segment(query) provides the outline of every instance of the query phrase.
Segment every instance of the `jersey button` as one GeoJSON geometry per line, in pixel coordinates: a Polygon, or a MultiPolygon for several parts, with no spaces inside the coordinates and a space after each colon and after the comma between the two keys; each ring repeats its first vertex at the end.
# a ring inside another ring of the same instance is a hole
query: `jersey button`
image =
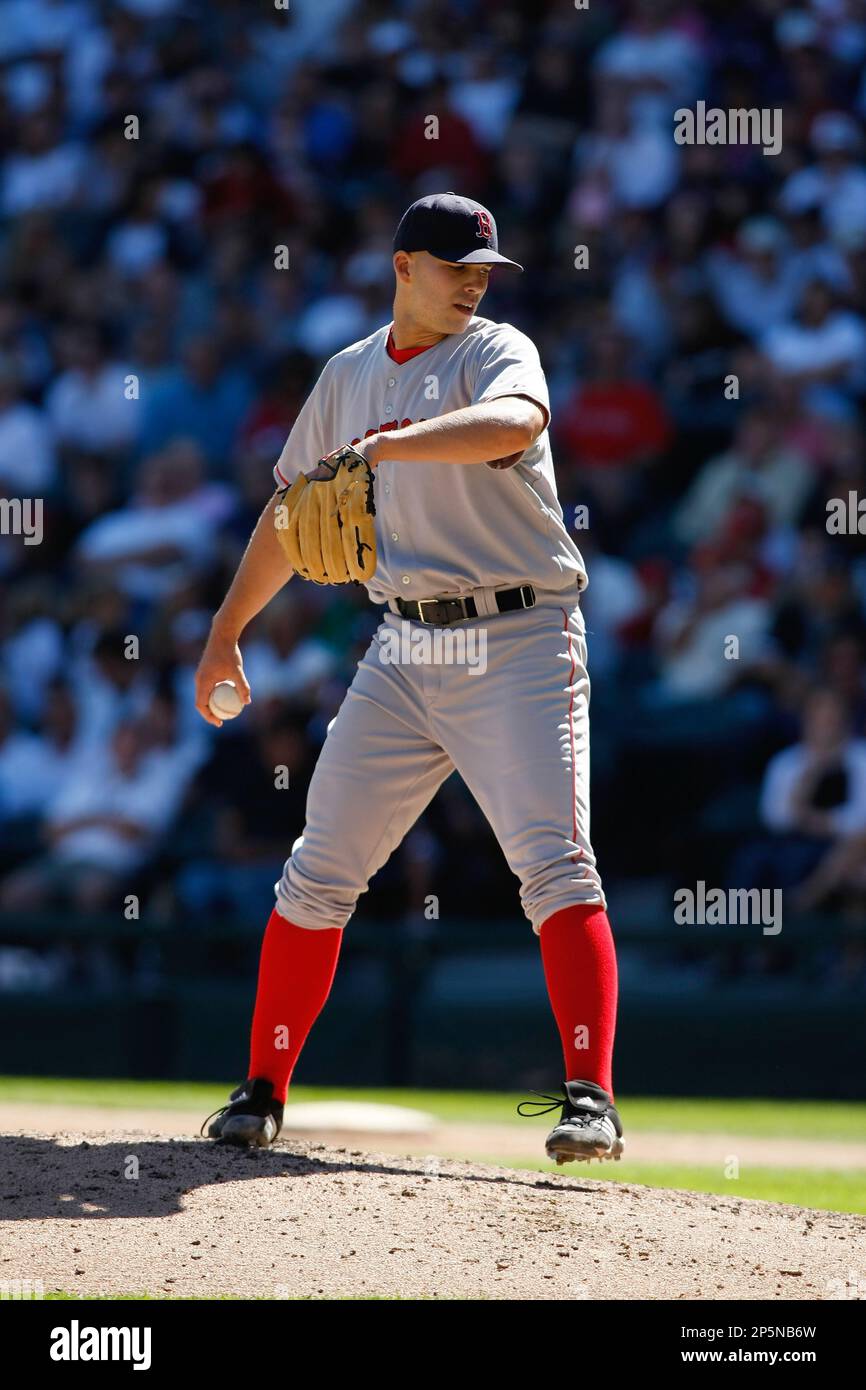
{"type": "Polygon", "coordinates": [[[407,586],[411,581],[411,577],[405,574],[402,578],[402,583],[407,586]]]}
{"type": "Polygon", "coordinates": [[[396,378],[391,377],[393,378],[389,378],[387,383],[389,387],[394,387],[396,384],[396,378]]]}
{"type": "Polygon", "coordinates": [[[391,534],[391,539],[395,542],[399,540],[399,534],[395,532],[394,532],[392,533],[391,534]]]}
{"type": "Polygon", "coordinates": [[[389,484],[386,484],[384,488],[385,493],[388,494],[390,493],[391,489],[389,484]]]}
{"type": "Polygon", "coordinates": [[[393,414],[393,406],[388,403],[385,407],[385,415],[389,415],[393,414]]]}

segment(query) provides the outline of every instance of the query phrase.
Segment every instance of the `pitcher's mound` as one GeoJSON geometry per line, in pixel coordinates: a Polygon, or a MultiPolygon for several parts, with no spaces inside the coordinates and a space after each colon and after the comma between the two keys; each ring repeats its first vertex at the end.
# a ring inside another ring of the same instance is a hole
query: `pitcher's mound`
{"type": "Polygon", "coordinates": [[[324,1146],[290,1137],[271,1150],[246,1152],[190,1137],[78,1131],[1,1135],[3,1280],[40,1281],[45,1293],[56,1290],[79,1295],[148,1293],[153,1296],[303,1298],[371,1297],[493,1299],[824,1299],[854,1297],[848,1287],[866,1261],[866,1218],[748,1200],[652,1189],[589,1176],[585,1168],[571,1176],[324,1146]]]}

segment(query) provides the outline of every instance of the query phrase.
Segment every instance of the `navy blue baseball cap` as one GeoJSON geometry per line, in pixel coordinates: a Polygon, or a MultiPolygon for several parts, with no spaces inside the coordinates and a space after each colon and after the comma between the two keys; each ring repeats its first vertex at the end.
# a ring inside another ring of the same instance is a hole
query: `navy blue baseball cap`
{"type": "Polygon", "coordinates": [[[474,264],[493,263],[511,266],[522,271],[523,267],[499,253],[496,223],[490,211],[479,203],[450,191],[423,197],[411,205],[403,215],[394,238],[393,251],[424,251],[444,261],[474,264]]]}

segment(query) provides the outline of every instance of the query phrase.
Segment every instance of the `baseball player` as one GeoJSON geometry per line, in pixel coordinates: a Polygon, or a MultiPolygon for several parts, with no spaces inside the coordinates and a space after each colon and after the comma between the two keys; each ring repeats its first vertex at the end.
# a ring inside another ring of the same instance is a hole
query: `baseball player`
{"type": "Polygon", "coordinates": [[[280,1132],[288,1085],[303,1044],[331,989],[342,937],[359,897],[455,767],[489,820],[520,887],[521,904],[539,940],[547,988],[564,1050],[562,1091],[519,1107],[522,1114],[562,1108],[545,1150],[558,1161],[620,1158],[623,1126],[613,1101],[612,1062],[617,996],[616,954],[589,832],[589,739],[585,628],[578,598],[588,579],[558,502],[549,439],[549,395],[537,349],[523,332],[479,314],[493,266],[523,268],[499,253],[494,216],[474,200],[449,192],[421,198],[405,212],[394,237],[394,321],[331,357],[299,413],[273,472],[277,491],[262,513],[212,628],[197,674],[196,707],[204,719],[219,726],[208,700],[217,682],[233,680],[245,703],[251,699],[238,644],[245,628],[294,573],[323,583],[360,579],[384,614],[322,747],[309,789],[304,830],[286,862],[262,945],[247,1078],[209,1125],[209,1137],[242,1145],[268,1146],[280,1132]],[[484,663],[431,659],[393,657],[422,633],[485,644],[484,663]]]}

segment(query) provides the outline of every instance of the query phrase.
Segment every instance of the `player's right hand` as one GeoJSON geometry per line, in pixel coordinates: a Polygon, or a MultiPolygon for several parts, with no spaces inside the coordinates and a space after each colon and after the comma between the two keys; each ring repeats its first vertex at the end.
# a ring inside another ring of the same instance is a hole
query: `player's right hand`
{"type": "Polygon", "coordinates": [[[212,628],[197,669],[195,680],[195,706],[197,711],[206,722],[220,728],[224,722],[211,712],[208,702],[214,688],[220,681],[233,681],[245,704],[251,703],[251,691],[244,672],[242,657],[237,641],[232,637],[212,628]]]}

